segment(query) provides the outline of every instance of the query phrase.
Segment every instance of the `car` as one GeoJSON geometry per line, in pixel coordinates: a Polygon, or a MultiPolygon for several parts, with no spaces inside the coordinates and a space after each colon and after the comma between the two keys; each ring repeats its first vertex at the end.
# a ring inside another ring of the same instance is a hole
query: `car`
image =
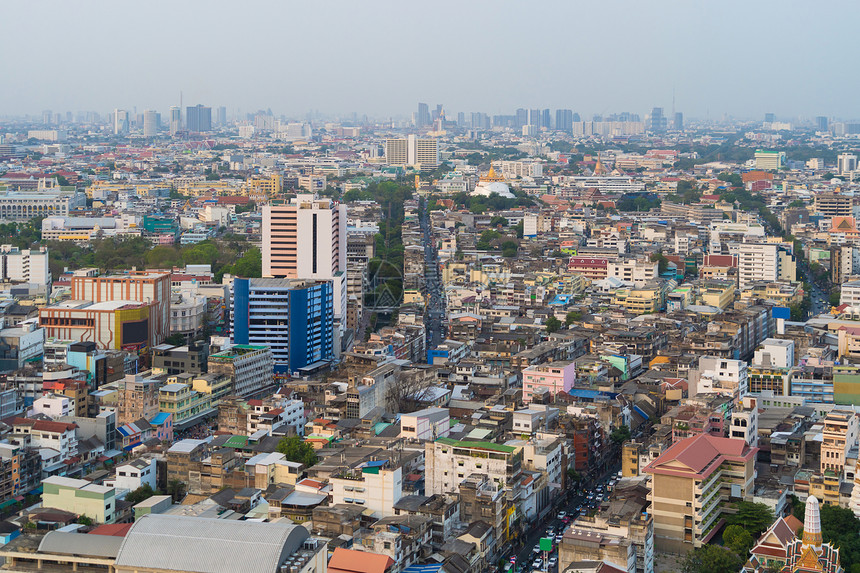
{"type": "Polygon", "coordinates": [[[569,516],[565,516],[562,520],[562,521],[564,524],[568,524],[571,520],[571,517],[569,516]]]}
{"type": "Polygon", "coordinates": [[[543,560],[540,558],[536,558],[532,564],[532,568],[535,569],[541,569],[543,565],[543,560]]]}
{"type": "Polygon", "coordinates": [[[546,530],[546,536],[549,537],[554,537],[555,533],[555,531],[554,527],[551,527],[546,530]]]}
{"type": "Polygon", "coordinates": [[[540,552],[540,545],[538,544],[534,546],[533,551],[534,554],[539,554],[540,552]]]}
{"type": "Polygon", "coordinates": [[[558,562],[558,558],[554,556],[548,560],[547,566],[549,570],[556,566],[558,562]]]}
{"type": "Polygon", "coordinates": [[[559,511],[557,515],[557,519],[562,520],[567,516],[567,512],[562,510],[563,511],[559,511]]]}
{"type": "Polygon", "coordinates": [[[558,533],[555,538],[555,542],[556,544],[560,544],[563,539],[563,535],[562,533],[558,533]]]}

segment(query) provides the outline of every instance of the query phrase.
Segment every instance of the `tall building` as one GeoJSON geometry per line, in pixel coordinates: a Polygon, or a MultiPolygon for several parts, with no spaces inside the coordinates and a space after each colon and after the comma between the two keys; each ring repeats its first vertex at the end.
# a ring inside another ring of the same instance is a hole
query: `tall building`
{"type": "Polygon", "coordinates": [[[661,133],[666,131],[668,126],[668,118],[664,117],[663,107],[656,107],[652,109],[651,113],[646,120],[646,130],[653,133],[661,133]]]}
{"type": "Polygon", "coordinates": [[[572,131],[573,119],[573,112],[569,109],[556,109],[555,126],[555,130],[569,133],[572,131]]]}
{"type": "Polygon", "coordinates": [[[408,142],[406,138],[397,138],[395,139],[386,139],[386,162],[390,165],[408,165],[408,142]]]}
{"type": "Polygon", "coordinates": [[[0,281],[18,282],[42,285],[49,285],[52,279],[49,267],[48,248],[43,246],[36,250],[23,250],[10,245],[1,245],[0,251],[0,281]]]}
{"type": "Polygon", "coordinates": [[[428,104],[418,102],[418,109],[415,122],[416,127],[420,128],[428,126],[431,124],[431,118],[428,104]]]}
{"type": "Polygon", "coordinates": [[[816,130],[820,132],[824,132],[828,131],[829,123],[827,116],[818,116],[815,118],[816,130]]]}
{"type": "Polygon", "coordinates": [[[231,315],[231,337],[234,344],[270,347],[277,373],[294,373],[305,367],[334,359],[333,320],[333,307],[334,293],[331,281],[312,281],[268,278],[256,279],[236,278],[233,284],[233,311],[231,315]]]}
{"type": "Polygon", "coordinates": [[[708,543],[717,532],[724,511],[729,509],[735,501],[752,499],[757,448],[751,447],[742,439],[716,437],[703,433],[683,439],[670,447],[655,460],[646,466],[644,471],[652,476],[650,499],[654,525],[654,545],[658,552],[685,552],[708,543]]]}
{"type": "Polygon", "coordinates": [[[540,109],[528,109],[528,119],[527,124],[535,127],[540,128],[541,126],[542,113],[540,109]]]}
{"type": "Polygon", "coordinates": [[[465,122],[465,113],[463,112],[458,112],[457,117],[457,126],[460,127],[465,127],[466,123],[465,122]]]}
{"type": "Polygon", "coordinates": [[[115,109],[113,115],[113,130],[115,135],[127,134],[129,131],[129,113],[125,110],[115,109]]]}
{"type": "Polygon", "coordinates": [[[217,113],[217,125],[222,128],[227,125],[227,110],[226,106],[219,106],[217,113]]]}
{"type": "Polygon", "coordinates": [[[675,112],[673,119],[673,130],[678,131],[683,131],[684,127],[684,122],[683,113],[679,112],[675,112]]]}
{"type": "Polygon", "coordinates": [[[814,198],[813,208],[815,212],[819,213],[825,217],[851,217],[853,214],[853,196],[837,193],[817,193],[814,198]]]}
{"type": "Polygon", "coordinates": [[[144,137],[153,137],[157,136],[160,126],[161,120],[160,113],[153,110],[144,110],[143,131],[144,137]]]}
{"type": "Polygon", "coordinates": [[[405,138],[390,139],[386,140],[386,162],[393,166],[415,166],[425,169],[435,169],[439,163],[439,155],[438,140],[430,138],[419,138],[413,134],[405,138]]]}
{"type": "Polygon", "coordinates": [[[98,348],[138,350],[157,345],[164,341],[170,333],[170,277],[169,273],[147,272],[131,272],[127,274],[102,276],[72,276],[71,299],[39,310],[39,324],[46,329],[47,336],[67,340],[95,342],[98,348]]]}
{"type": "Polygon", "coordinates": [[[773,113],[765,113],[764,118],[764,122],[767,123],[773,123],[775,120],[775,114],[773,113]]]}
{"type": "Polygon", "coordinates": [[[186,108],[186,127],[189,132],[208,132],[212,130],[211,108],[198,103],[198,106],[190,106],[186,108]]]}
{"type": "Polygon", "coordinates": [[[544,127],[548,129],[552,127],[550,109],[543,109],[541,116],[541,127],[544,127]]]}
{"type": "Polygon", "coordinates": [[[313,195],[299,194],[286,205],[266,205],[263,209],[263,277],[332,281],[334,292],[334,316],[341,326],[346,322],[346,252],[346,206],[326,198],[315,199],[313,195]]]}
{"type": "Polygon", "coordinates": [[[785,250],[781,245],[772,243],[741,243],[738,249],[738,262],[739,288],[743,289],[755,282],[773,282],[781,280],[792,281],[796,280],[796,261],[793,255],[785,250]]]}
{"type": "Polygon", "coordinates": [[[181,131],[182,128],[181,123],[181,109],[173,105],[170,109],[169,123],[170,135],[175,136],[177,132],[181,131]]]}
{"type": "Polygon", "coordinates": [[[525,125],[528,125],[529,121],[529,110],[521,108],[516,110],[516,127],[521,127],[525,125]]]}
{"type": "Polygon", "coordinates": [[[847,175],[857,170],[857,155],[848,153],[844,153],[837,156],[837,168],[839,175],[847,175]]]}

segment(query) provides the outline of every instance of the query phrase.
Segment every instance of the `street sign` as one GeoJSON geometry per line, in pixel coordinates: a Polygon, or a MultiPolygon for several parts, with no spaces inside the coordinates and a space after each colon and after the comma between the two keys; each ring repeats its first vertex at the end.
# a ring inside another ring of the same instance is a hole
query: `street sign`
{"type": "Polygon", "coordinates": [[[540,538],[539,545],[540,550],[546,552],[551,552],[553,547],[553,538],[540,538]]]}

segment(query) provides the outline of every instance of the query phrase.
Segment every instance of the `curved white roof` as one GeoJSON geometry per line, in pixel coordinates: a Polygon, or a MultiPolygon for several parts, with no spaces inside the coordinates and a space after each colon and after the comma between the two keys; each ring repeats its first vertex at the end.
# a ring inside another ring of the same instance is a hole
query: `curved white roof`
{"type": "Polygon", "coordinates": [[[480,181],[470,195],[475,196],[489,196],[494,193],[495,193],[505,198],[516,198],[511,192],[507,184],[497,181],[480,181]]]}

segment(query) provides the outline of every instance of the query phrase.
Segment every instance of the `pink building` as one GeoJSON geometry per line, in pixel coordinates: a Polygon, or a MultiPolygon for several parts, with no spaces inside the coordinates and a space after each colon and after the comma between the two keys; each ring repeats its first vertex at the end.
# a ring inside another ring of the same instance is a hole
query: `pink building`
{"type": "Polygon", "coordinates": [[[542,389],[546,389],[553,397],[560,392],[567,392],[574,386],[575,376],[575,366],[573,362],[560,361],[551,363],[532,366],[522,371],[523,377],[523,401],[526,405],[531,402],[536,393],[541,393],[542,389]]]}

